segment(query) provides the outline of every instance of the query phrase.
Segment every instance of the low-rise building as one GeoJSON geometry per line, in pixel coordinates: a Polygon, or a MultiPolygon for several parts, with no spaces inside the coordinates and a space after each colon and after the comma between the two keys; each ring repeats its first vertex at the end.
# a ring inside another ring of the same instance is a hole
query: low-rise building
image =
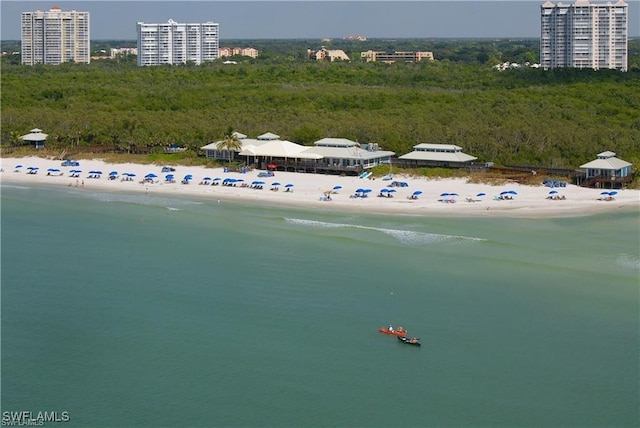
{"type": "Polygon", "coordinates": [[[631,181],[633,177],[632,170],[632,164],[616,157],[616,153],[610,151],[606,151],[598,154],[596,159],[590,162],[581,165],[577,179],[577,183],[584,187],[609,188],[619,188],[623,187],[631,181]]]}
{"type": "Polygon", "coordinates": [[[396,154],[391,151],[380,150],[378,143],[369,143],[363,144],[344,138],[324,138],[313,143],[315,147],[307,148],[307,152],[321,155],[322,159],[317,162],[316,168],[339,171],[342,170],[358,172],[380,165],[391,165],[391,158],[396,154]]]}
{"type": "Polygon", "coordinates": [[[357,142],[342,138],[324,138],[315,142],[313,146],[305,146],[285,140],[281,140],[278,135],[270,133],[263,134],[254,139],[248,138],[244,135],[236,133],[235,137],[240,144],[238,149],[231,152],[218,149],[219,141],[209,144],[201,148],[205,153],[206,157],[221,160],[243,161],[244,165],[260,169],[271,169],[283,171],[300,172],[356,175],[367,169],[380,165],[390,165],[395,152],[380,150],[378,144],[369,143],[362,146],[357,142]]]}
{"type": "Polygon", "coordinates": [[[413,168],[430,166],[431,167],[464,167],[469,165],[478,158],[462,152],[462,148],[456,145],[446,144],[437,144],[423,143],[414,146],[414,151],[398,157],[399,165],[403,167],[413,168]]]}
{"type": "Polygon", "coordinates": [[[253,58],[257,58],[260,52],[256,49],[251,47],[221,47],[219,50],[220,57],[241,56],[245,56],[253,58]]]}
{"type": "Polygon", "coordinates": [[[423,60],[434,60],[433,52],[424,51],[412,52],[396,51],[392,52],[376,51],[370,50],[365,52],[361,52],[361,58],[366,62],[383,62],[387,63],[402,62],[419,62],[423,60]]]}
{"type": "Polygon", "coordinates": [[[331,62],[336,61],[349,61],[350,59],[343,50],[332,50],[322,47],[321,49],[315,52],[310,50],[308,52],[310,58],[315,59],[319,61],[327,61],[327,60],[331,62]]]}
{"type": "Polygon", "coordinates": [[[118,56],[127,55],[137,55],[137,48],[133,47],[125,47],[123,48],[110,48],[110,51],[109,56],[112,60],[118,56]]]}

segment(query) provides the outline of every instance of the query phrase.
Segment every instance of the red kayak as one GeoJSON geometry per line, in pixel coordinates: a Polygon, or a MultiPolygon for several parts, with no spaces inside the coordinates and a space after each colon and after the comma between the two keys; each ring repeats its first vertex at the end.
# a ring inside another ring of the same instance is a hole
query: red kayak
{"type": "Polygon", "coordinates": [[[401,337],[406,337],[408,332],[401,327],[397,327],[399,328],[392,330],[388,330],[390,329],[382,327],[378,329],[379,332],[390,335],[393,335],[401,337]]]}

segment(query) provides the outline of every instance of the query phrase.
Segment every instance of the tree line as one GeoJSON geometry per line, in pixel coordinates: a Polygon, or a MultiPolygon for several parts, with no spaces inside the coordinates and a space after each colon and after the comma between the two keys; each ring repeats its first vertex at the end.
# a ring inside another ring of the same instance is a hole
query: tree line
{"type": "Polygon", "coordinates": [[[4,61],[0,82],[2,86],[1,135],[3,147],[21,144],[18,137],[36,126],[50,135],[46,144],[61,147],[107,145],[125,148],[131,144],[157,146],[176,144],[193,149],[222,139],[229,127],[253,137],[268,131],[306,146],[323,137],[344,137],[364,143],[377,143],[383,148],[403,155],[420,143],[458,144],[466,152],[499,165],[519,164],[571,168],[594,158],[600,151],[611,150],[630,162],[640,164],[640,69],[623,73],[611,70],[527,69],[497,71],[486,64],[450,61],[393,64],[367,63],[324,63],[302,60],[285,61],[242,59],[232,66],[218,62],[166,67],[136,67],[134,62],[95,61],[88,65],[75,64],[24,66],[4,61]]]}

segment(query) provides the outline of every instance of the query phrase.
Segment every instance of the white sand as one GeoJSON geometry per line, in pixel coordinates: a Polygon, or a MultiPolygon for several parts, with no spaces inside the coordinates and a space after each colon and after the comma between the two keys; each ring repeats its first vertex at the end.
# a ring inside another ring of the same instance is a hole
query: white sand
{"type": "Polygon", "coordinates": [[[396,188],[393,198],[377,197],[381,189],[386,188],[391,181],[374,180],[327,175],[275,172],[275,177],[259,178],[257,170],[246,173],[224,173],[222,168],[210,168],[186,166],[175,166],[175,183],[166,183],[160,165],[110,164],[97,160],[80,160],[80,167],[62,167],[59,160],[30,157],[26,158],[2,158],[0,180],[6,183],[34,183],[76,187],[101,191],[119,191],[188,196],[224,201],[240,201],[272,206],[292,206],[339,211],[361,211],[402,215],[445,216],[560,217],[579,216],[625,209],[640,211],[640,190],[619,190],[611,201],[600,200],[602,190],[583,188],[572,185],[562,188],[551,189],[543,186],[528,186],[512,183],[501,186],[467,183],[466,179],[431,179],[396,176],[392,180],[408,182],[408,187],[396,188]],[[238,183],[235,187],[204,185],[199,184],[204,177],[242,179],[248,185],[257,180],[266,182],[262,190],[243,187],[238,183]],[[509,190],[517,191],[512,200],[494,200],[500,193],[509,190]],[[367,198],[352,198],[358,188],[372,189],[367,198]],[[342,186],[328,201],[322,200],[323,194],[336,186],[342,186]],[[441,193],[457,193],[453,203],[442,202],[441,193]],[[149,172],[158,175],[155,183],[139,183],[149,172]],[[547,199],[551,190],[555,190],[567,199],[559,200],[547,199]],[[121,181],[121,174],[127,172],[137,174],[133,181],[121,181]],[[104,173],[99,179],[87,178],[90,170],[98,170],[104,173]],[[64,175],[59,176],[47,175],[48,168],[59,168],[64,175]],[[71,178],[69,172],[73,169],[83,170],[79,178],[71,178]],[[189,185],[180,184],[186,174],[194,175],[189,185]],[[120,176],[115,180],[108,180],[108,173],[116,170],[120,176]],[[26,174],[29,166],[40,168],[37,174],[26,174]],[[416,191],[423,191],[415,201],[408,198],[416,191]],[[274,182],[281,183],[278,191],[270,190],[274,182]],[[293,184],[292,192],[284,192],[287,183],[293,184]],[[480,192],[486,193],[485,197],[475,197],[480,192]],[[466,202],[470,197],[477,202],[466,202]],[[15,165],[24,166],[16,170],[15,165]]]}

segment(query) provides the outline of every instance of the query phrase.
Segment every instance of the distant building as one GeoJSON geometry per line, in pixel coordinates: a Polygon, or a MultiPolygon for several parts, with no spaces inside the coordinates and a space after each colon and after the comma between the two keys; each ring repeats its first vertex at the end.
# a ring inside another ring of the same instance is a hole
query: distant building
{"type": "Polygon", "coordinates": [[[241,56],[245,56],[253,58],[258,58],[259,52],[257,49],[249,47],[241,48],[243,47],[221,47],[219,50],[220,57],[241,56]]]}
{"type": "Polygon", "coordinates": [[[90,63],[90,27],[89,12],[63,11],[57,5],[46,12],[38,10],[34,12],[23,12],[21,18],[21,64],[31,65],[40,64],[57,65],[67,62],[90,63]]]}
{"type": "Polygon", "coordinates": [[[350,41],[366,41],[367,39],[365,36],[361,35],[348,35],[343,38],[343,40],[350,41]]]}
{"type": "Polygon", "coordinates": [[[501,71],[512,69],[535,68],[540,68],[540,64],[534,63],[532,64],[528,62],[526,62],[523,64],[512,62],[508,62],[508,61],[503,63],[494,65],[494,69],[501,71]]]}
{"type": "Polygon", "coordinates": [[[170,19],[167,23],[151,23],[137,22],[137,47],[138,55],[137,66],[148,66],[182,64],[189,62],[199,64],[219,58],[219,24],[211,22],[199,23],[178,23],[170,19]]]}
{"type": "Polygon", "coordinates": [[[315,59],[319,61],[328,61],[332,62],[337,60],[344,61],[349,61],[350,59],[343,50],[331,50],[324,47],[317,51],[308,50],[308,54],[311,59],[315,59]]]}
{"type": "Polygon", "coordinates": [[[117,56],[126,55],[137,55],[137,48],[110,48],[109,58],[113,59],[117,57],[117,56]]]}
{"type": "Polygon", "coordinates": [[[370,51],[361,52],[361,58],[367,62],[378,62],[393,63],[398,61],[403,62],[419,62],[423,60],[434,60],[433,52],[385,52],[368,50],[370,51]]]}
{"type": "Polygon", "coordinates": [[[592,3],[588,0],[578,0],[571,4],[546,2],[541,7],[541,23],[540,58],[541,66],[546,69],[568,67],[576,68],[605,69],[616,69],[627,72],[628,64],[628,5],[622,0],[616,2],[598,3],[592,3]]]}

